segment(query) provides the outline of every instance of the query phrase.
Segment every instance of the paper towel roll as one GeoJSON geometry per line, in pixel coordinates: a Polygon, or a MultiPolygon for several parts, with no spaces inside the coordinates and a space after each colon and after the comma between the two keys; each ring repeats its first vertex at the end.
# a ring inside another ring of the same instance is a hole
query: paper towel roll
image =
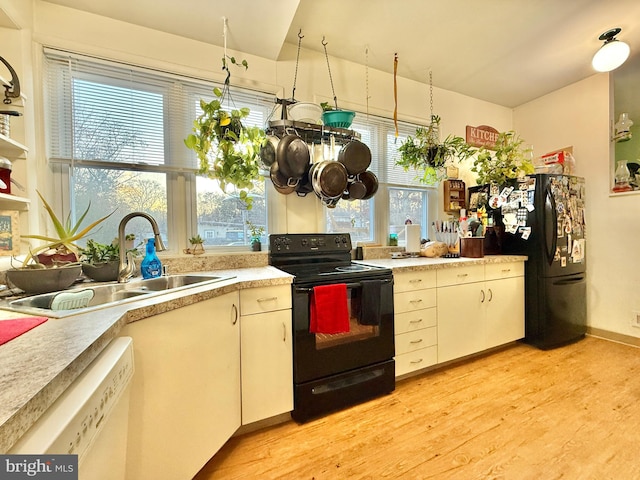
{"type": "Polygon", "coordinates": [[[406,244],[405,251],[408,253],[419,253],[421,244],[421,229],[420,225],[410,224],[405,226],[405,234],[406,244]]]}

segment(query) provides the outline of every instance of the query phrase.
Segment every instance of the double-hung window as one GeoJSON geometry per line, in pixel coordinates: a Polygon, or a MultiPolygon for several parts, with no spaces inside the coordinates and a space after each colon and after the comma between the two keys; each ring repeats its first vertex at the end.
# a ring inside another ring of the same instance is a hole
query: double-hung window
{"type": "MultiPolygon", "coordinates": [[[[253,209],[248,212],[233,189],[222,193],[217,181],[199,176],[196,154],[185,146],[184,139],[191,132],[194,118],[199,114],[200,99],[211,101],[215,84],[168,73],[47,49],[45,55],[46,87],[45,91],[47,158],[54,174],[56,199],[53,204],[77,217],[91,203],[90,218],[94,220],[115,211],[93,236],[95,240],[108,244],[116,235],[120,219],[132,211],[142,211],[155,218],[170,249],[185,243],[187,238],[199,234],[205,241],[205,247],[231,247],[250,243],[247,220],[257,226],[267,226],[264,180],[259,181],[253,191],[253,209]]],[[[273,95],[232,88],[232,96],[227,99],[230,108],[248,107],[252,110],[246,124],[263,127],[274,105],[273,95]]],[[[135,218],[126,228],[142,240],[151,232],[146,220],[135,218]]]]}
{"type": "Polygon", "coordinates": [[[429,198],[435,195],[437,189],[423,185],[417,179],[419,173],[413,170],[406,171],[395,164],[399,156],[398,148],[409,135],[415,135],[416,125],[403,122],[398,123],[398,136],[396,137],[394,124],[392,120],[358,112],[351,128],[360,134],[363,142],[368,145],[372,153],[372,161],[369,169],[378,177],[379,189],[375,196],[367,201],[341,201],[333,208],[326,210],[326,232],[349,232],[353,242],[385,243],[390,233],[397,233],[400,244],[404,243],[404,227],[407,220],[422,226],[422,236],[427,238],[429,219],[429,198]]]}

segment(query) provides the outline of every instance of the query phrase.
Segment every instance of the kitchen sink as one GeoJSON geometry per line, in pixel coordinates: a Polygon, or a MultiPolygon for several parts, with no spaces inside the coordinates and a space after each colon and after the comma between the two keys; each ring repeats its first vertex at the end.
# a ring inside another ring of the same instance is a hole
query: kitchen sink
{"type": "Polygon", "coordinates": [[[0,308],[23,313],[59,318],[111,306],[117,305],[142,298],[147,298],[202,285],[219,282],[233,278],[232,276],[220,276],[189,274],[164,276],[151,279],[135,279],[127,283],[92,284],[84,284],[67,290],[36,295],[8,301],[1,303],[0,308]]]}

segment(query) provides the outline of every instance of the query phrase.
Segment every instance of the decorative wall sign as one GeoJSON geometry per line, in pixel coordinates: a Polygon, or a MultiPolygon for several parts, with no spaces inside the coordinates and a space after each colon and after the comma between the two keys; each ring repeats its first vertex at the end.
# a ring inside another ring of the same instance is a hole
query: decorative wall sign
{"type": "Polygon", "coordinates": [[[485,147],[494,151],[499,132],[494,128],[486,125],[482,125],[475,127],[467,125],[466,128],[466,143],[471,146],[476,147],[485,147]]]}
{"type": "Polygon", "coordinates": [[[18,217],[19,213],[16,211],[0,211],[0,255],[5,256],[19,254],[20,250],[19,241],[19,222],[18,217]]]}

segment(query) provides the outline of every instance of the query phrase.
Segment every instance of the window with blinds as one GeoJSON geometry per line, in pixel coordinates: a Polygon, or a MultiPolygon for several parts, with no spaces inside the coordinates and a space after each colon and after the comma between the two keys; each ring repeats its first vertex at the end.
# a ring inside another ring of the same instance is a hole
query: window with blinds
{"type": "MultiPolygon", "coordinates": [[[[193,120],[201,113],[200,100],[210,101],[214,97],[213,88],[221,85],[168,73],[46,48],[44,57],[46,81],[47,156],[53,170],[61,176],[60,182],[70,188],[59,192],[61,197],[68,195],[60,204],[69,203],[72,211],[82,212],[91,201],[91,217],[105,215],[113,211],[122,212],[105,222],[99,241],[110,244],[119,218],[131,211],[143,211],[152,215],[158,222],[164,236],[169,240],[181,235],[183,239],[198,234],[209,240],[204,246],[241,245],[250,242],[246,229],[248,214],[233,192],[222,192],[216,181],[196,176],[199,166],[196,154],[185,146],[184,139],[192,132],[193,120]],[[195,219],[186,225],[186,232],[175,232],[168,218],[186,217],[195,219]],[[185,179],[185,186],[180,182],[170,182],[179,175],[185,179]],[[195,214],[189,205],[196,205],[195,214]]],[[[250,126],[264,126],[274,107],[273,95],[233,87],[225,102],[228,108],[250,107],[251,112],[245,123],[250,126]]],[[[250,218],[253,224],[266,227],[266,208],[264,182],[259,182],[253,194],[257,197],[250,218]]]]}
{"type": "Polygon", "coordinates": [[[350,129],[360,132],[362,142],[368,145],[372,153],[372,162],[369,168],[378,178],[380,185],[378,192],[372,199],[365,201],[340,201],[335,208],[326,210],[326,231],[331,232],[349,232],[354,243],[375,241],[377,228],[385,241],[387,233],[399,233],[400,244],[403,242],[404,224],[406,220],[425,225],[425,233],[428,222],[428,187],[418,182],[418,172],[411,169],[407,171],[395,164],[399,156],[398,149],[409,135],[415,135],[416,125],[399,121],[398,128],[399,136],[395,137],[395,125],[391,119],[358,113],[350,129]]]}

